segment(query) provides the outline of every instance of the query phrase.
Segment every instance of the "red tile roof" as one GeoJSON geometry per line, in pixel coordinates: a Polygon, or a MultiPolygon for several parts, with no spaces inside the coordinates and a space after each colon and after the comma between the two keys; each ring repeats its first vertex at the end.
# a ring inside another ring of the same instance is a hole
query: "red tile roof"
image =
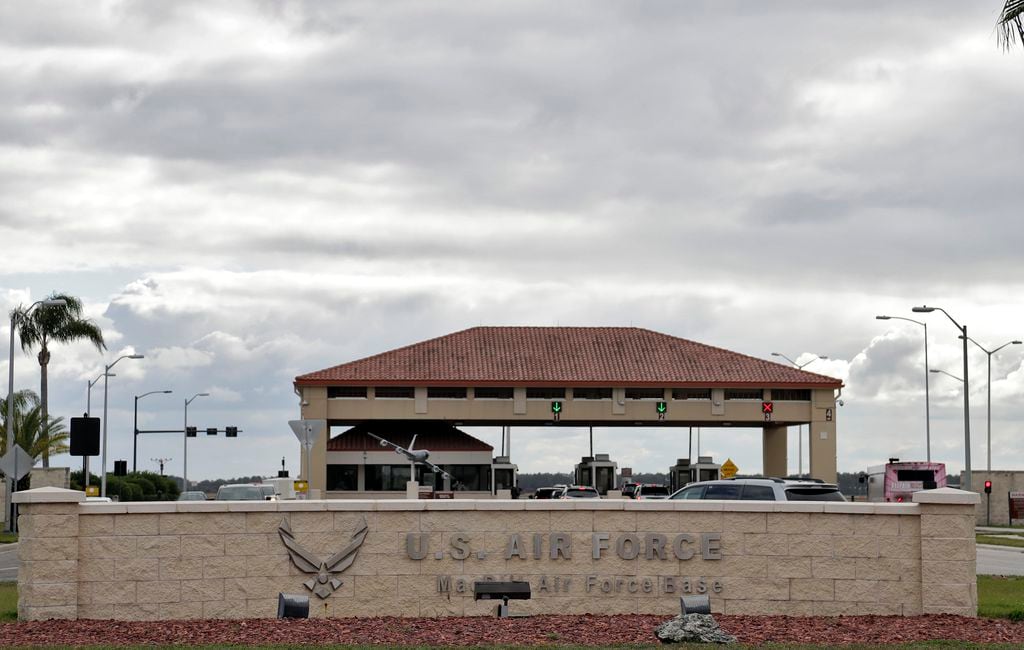
{"type": "Polygon", "coordinates": [[[328,440],[327,451],[382,451],[380,442],[365,433],[369,431],[397,445],[408,448],[411,443],[413,435],[417,435],[415,449],[428,449],[432,452],[447,451],[474,451],[493,452],[493,447],[447,423],[434,421],[376,421],[359,424],[328,440]]]}
{"type": "Polygon", "coordinates": [[[808,372],[785,365],[645,329],[629,327],[475,327],[296,377],[295,386],[340,385],[396,385],[589,386],[766,386],[822,388],[843,386],[839,379],[808,372]]]}

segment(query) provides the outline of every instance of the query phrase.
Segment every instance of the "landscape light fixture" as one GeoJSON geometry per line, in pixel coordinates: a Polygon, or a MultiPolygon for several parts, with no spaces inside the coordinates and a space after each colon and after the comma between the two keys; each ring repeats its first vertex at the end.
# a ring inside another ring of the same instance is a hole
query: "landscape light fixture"
{"type": "Polygon", "coordinates": [[[1019,340],[1013,340],[1003,344],[990,351],[982,346],[972,338],[968,339],[973,343],[987,355],[987,458],[986,467],[987,471],[991,471],[991,451],[992,447],[991,442],[991,387],[992,383],[991,376],[991,368],[992,356],[997,352],[1010,345],[1019,345],[1023,342],[1019,340]]]}
{"type": "Polygon", "coordinates": [[[109,371],[122,359],[143,359],[144,355],[137,354],[121,355],[113,362],[105,366],[104,373],[104,396],[102,426],[101,477],[101,496],[106,498],[107,454],[107,431],[108,395],[108,380],[111,375],[109,371]]]}
{"type": "Polygon", "coordinates": [[[929,377],[928,342],[927,323],[913,319],[898,316],[878,315],[875,319],[882,320],[901,320],[921,325],[924,329],[925,388],[926,426],[926,460],[931,463],[930,444],[930,410],[929,377]]]}
{"type": "Polygon", "coordinates": [[[940,307],[931,307],[924,305],[912,307],[912,312],[917,313],[930,313],[941,310],[961,333],[961,338],[963,342],[963,361],[964,403],[964,452],[965,456],[964,477],[962,488],[970,492],[972,475],[971,462],[970,429],[969,398],[968,353],[968,333],[966,324],[960,325],[950,314],[940,307]]]}

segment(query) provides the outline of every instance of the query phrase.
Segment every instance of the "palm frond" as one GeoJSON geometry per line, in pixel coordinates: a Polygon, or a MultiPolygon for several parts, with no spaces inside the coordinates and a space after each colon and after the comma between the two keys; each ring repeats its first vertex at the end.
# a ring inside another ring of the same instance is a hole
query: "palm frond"
{"type": "Polygon", "coordinates": [[[997,23],[997,38],[1001,47],[1007,51],[1019,42],[1024,46],[1024,9],[1024,0],[1006,0],[997,23]]]}

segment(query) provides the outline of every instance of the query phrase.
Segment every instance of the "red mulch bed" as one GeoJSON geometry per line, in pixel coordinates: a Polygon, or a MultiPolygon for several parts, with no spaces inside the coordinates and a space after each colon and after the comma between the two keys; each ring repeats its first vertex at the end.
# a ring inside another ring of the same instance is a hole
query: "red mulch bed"
{"type": "MultiPolygon", "coordinates": [[[[583,616],[554,615],[500,620],[488,617],[426,619],[370,618],[291,620],[263,619],[125,622],[96,620],[24,622],[0,625],[0,647],[31,645],[80,645],[263,644],[506,645],[580,644],[593,645],[655,643],[653,628],[670,617],[649,615],[583,616]]],[[[855,643],[894,643],[942,639],[981,643],[1024,643],[1024,624],[1002,620],[940,615],[909,617],[860,616],[836,617],[732,616],[716,616],[723,630],[736,636],[741,643],[756,644],[767,642],[839,645],[855,643]]]]}

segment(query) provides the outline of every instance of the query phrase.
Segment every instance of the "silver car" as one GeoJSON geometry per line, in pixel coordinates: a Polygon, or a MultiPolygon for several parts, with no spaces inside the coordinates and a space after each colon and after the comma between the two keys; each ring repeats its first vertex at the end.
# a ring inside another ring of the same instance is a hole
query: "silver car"
{"type": "Polygon", "coordinates": [[[216,500],[249,501],[264,501],[264,496],[263,492],[259,486],[250,484],[230,484],[220,486],[217,493],[216,500]]]}
{"type": "Polygon", "coordinates": [[[741,479],[726,479],[691,483],[672,494],[669,499],[698,500],[718,499],[723,500],[795,501],[846,501],[837,485],[825,483],[813,479],[743,478],[741,479]]]}

